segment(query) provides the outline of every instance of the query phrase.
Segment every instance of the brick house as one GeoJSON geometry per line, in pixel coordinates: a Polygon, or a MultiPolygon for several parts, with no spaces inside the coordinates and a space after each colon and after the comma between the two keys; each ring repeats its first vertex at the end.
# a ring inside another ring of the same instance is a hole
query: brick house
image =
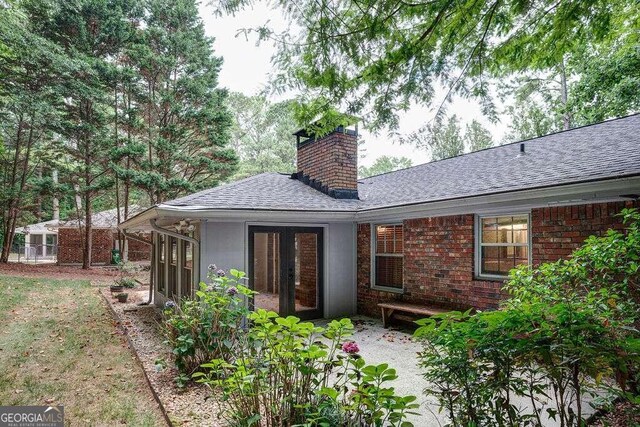
{"type": "MultiPolygon", "coordinates": [[[[43,259],[55,257],[58,265],[68,265],[81,264],[83,256],[83,242],[84,236],[79,227],[78,220],[69,219],[67,220],[51,220],[46,222],[30,225],[16,229],[16,233],[25,234],[25,254],[36,254],[43,259]]],[[[116,208],[94,213],[92,220],[92,265],[105,265],[111,262],[111,250],[119,249],[117,212],[116,208]]],[[[129,261],[149,261],[151,252],[150,246],[132,238],[124,238],[129,261]]],[[[142,210],[138,206],[132,206],[131,210],[134,214],[142,210]]]]}
{"type": "Polygon", "coordinates": [[[622,226],[618,214],[623,207],[637,207],[640,194],[640,114],[484,150],[363,179],[357,179],[357,128],[339,128],[320,139],[301,131],[295,133],[298,151],[297,174],[264,173],[157,205],[121,224],[122,230],[151,232],[154,245],[154,297],[157,304],[191,294],[197,282],[205,277],[210,263],[224,269],[235,268],[248,272],[249,286],[260,292],[253,305],[303,317],[333,317],[360,313],[379,316],[378,304],[391,301],[446,308],[495,308],[502,297],[501,288],[509,270],[520,264],[535,265],[567,256],[589,236],[622,226]]]}

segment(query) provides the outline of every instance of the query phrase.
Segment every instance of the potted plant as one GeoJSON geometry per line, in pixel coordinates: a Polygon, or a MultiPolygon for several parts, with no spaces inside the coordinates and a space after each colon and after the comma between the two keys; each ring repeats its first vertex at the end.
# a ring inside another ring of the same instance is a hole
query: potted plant
{"type": "Polygon", "coordinates": [[[128,298],[128,294],[126,293],[121,292],[116,295],[116,297],[120,303],[126,303],[128,298]]]}
{"type": "Polygon", "coordinates": [[[134,279],[130,277],[121,277],[116,283],[121,286],[125,288],[131,289],[135,287],[136,283],[135,279],[134,279]]]}
{"type": "Polygon", "coordinates": [[[135,279],[134,279],[130,277],[122,277],[118,279],[117,279],[113,285],[111,285],[110,290],[114,293],[118,293],[122,292],[124,288],[131,289],[135,287],[136,283],[135,279]]]}
{"type": "Polygon", "coordinates": [[[119,293],[123,291],[123,286],[117,283],[116,281],[116,283],[110,286],[110,291],[113,293],[119,293]]]}

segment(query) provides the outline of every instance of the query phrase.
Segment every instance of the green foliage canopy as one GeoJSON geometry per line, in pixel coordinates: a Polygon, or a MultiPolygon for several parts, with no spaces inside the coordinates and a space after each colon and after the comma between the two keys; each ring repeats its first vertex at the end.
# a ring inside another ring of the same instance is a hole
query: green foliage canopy
{"type": "MultiPolygon", "coordinates": [[[[441,83],[463,96],[479,96],[483,101],[484,112],[493,117],[495,111],[488,95],[489,78],[525,71],[544,70],[557,66],[567,56],[589,44],[598,44],[625,31],[637,31],[640,6],[637,2],[628,0],[604,1],[503,0],[483,1],[440,0],[424,2],[398,2],[394,0],[376,0],[321,2],[306,0],[291,2],[283,0],[276,2],[290,22],[302,27],[299,32],[288,30],[280,34],[265,26],[256,30],[260,40],[276,41],[278,51],[274,60],[279,69],[275,83],[279,88],[304,87],[303,100],[313,98],[313,102],[304,102],[301,116],[311,117],[333,106],[340,106],[349,113],[364,116],[374,129],[398,127],[398,115],[413,103],[428,105],[433,99],[435,85],[441,83]]],[[[219,0],[213,2],[223,11],[232,12],[251,4],[255,0],[219,0]]]]}
{"type": "Polygon", "coordinates": [[[235,178],[241,178],[265,172],[276,172],[291,173],[295,171],[296,148],[294,134],[296,123],[293,114],[292,102],[286,101],[271,103],[262,95],[247,96],[240,93],[230,93],[228,100],[229,110],[233,117],[233,124],[231,130],[231,142],[240,159],[240,166],[235,178]]]}

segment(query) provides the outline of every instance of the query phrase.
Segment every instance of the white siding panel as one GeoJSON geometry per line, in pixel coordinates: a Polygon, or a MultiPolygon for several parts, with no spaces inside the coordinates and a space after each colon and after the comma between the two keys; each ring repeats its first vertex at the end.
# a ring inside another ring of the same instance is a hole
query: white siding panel
{"type": "Polygon", "coordinates": [[[355,227],[353,223],[331,223],[329,227],[328,238],[325,238],[325,253],[328,259],[325,272],[328,279],[325,290],[325,317],[332,318],[352,315],[356,313],[356,238],[355,227]]]}
{"type": "MultiPolygon", "coordinates": [[[[324,224],[325,261],[324,316],[330,318],[352,315],[356,313],[356,241],[355,224],[349,223],[332,223],[328,225],[324,224]]],[[[209,221],[204,223],[201,244],[201,278],[205,279],[208,265],[213,264],[227,271],[232,267],[247,272],[248,245],[247,241],[248,226],[247,222],[209,221]]],[[[289,224],[278,223],[273,225],[284,226],[288,225],[294,226],[303,224],[287,223],[289,224]]],[[[305,223],[305,227],[312,224],[305,223]]],[[[259,223],[265,225],[270,223],[259,223]]]]}
{"type": "Polygon", "coordinates": [[[245,255],[246,251],[245,242],[245,226],[243,222],[206,222],[206,243],[203,248],[202,263],[202,281],[206,278],[207,269],[210,264],[214,264],[218,267],[226,271],[233,268],[246,272],[245,261],[245,255]]]}

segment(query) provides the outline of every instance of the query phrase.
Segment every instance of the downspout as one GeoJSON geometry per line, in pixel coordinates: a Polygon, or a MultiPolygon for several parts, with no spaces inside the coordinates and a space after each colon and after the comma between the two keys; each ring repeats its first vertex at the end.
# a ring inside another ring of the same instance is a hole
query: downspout
{"type": "Polygon", "coordinates": [[[139,303],[138,305],[142,306],[151,304],[153,297],[153,291],[155,279],[154,273],[155,269],[153,268],[154,262],[155,252],[153,249],[153,242],[134,235],[129,233],[122,229],[121,232],[125,238],[137,241],[143,243],[152,247],[151,256],[151,263],[152,267],[150,270],[150,276],[149,297],[147,301],[139,303]]]}
{"type": "MultiPolygon", "coordinates": [[[[151,228],[158,233],[170,236],[180,240],[186,241],[190,243],[194,246],[193,248],[194,254],[198,254],[198,258],[200,257],[200,243],[198,240],[188,236],[183,235],[173,231],[167,230],[157,225],[156,219],[151,219],[150,224],[151,228]]],[[[194,273],[197,271],[197,275],[193,274],[192,281],[198,283],[200,279],[200,260],[198,259],[198,267],[193,269],[194,273]]],[[[151,287],[150,294],[153,288],[151,287]]]]}

